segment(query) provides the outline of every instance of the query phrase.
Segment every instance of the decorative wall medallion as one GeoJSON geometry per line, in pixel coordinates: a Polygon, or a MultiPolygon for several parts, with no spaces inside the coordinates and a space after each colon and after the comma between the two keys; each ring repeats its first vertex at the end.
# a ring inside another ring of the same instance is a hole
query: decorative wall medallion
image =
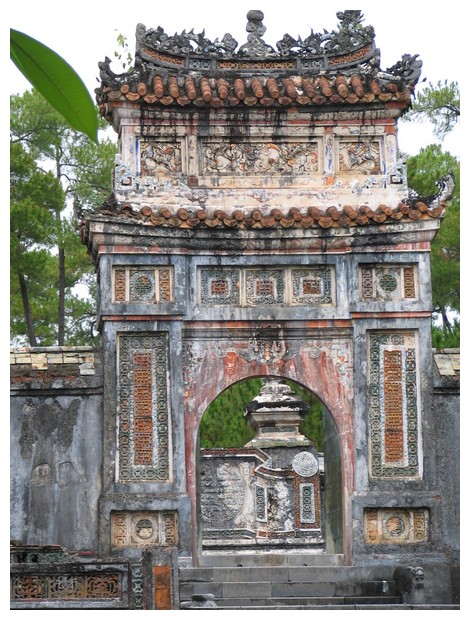
{"type": "Polygon", "coordinates": [[[299,475],[303,477],[309,477],[314,475],[318,470],[319,465],[317,460],[314,455],[309,452],[304,451],[297,454],[294,458],[292,462],[292,466],[295,472],[299,475]]]}
{"type": "Polygon", "coordinates": [[[378,509],[366,509],[364,516],[364,534],[366,543],[377,544],[407,544],[425,542],[429,541],[429,510],[426,508],[414,508],[410,509],[402,508],[382,508],[378,509]]]}
{"type": "Polygon", "coordinates": [[[369,410],[371,475],[375,477],[417,477],[420,473],[418,450],[419,445],[417,364],[415,334],[411,332],[390,332],[388,333],[371,333],[369,337],[369,410]]]}
{"type": "Polygon", "coordinates": [[[165,481],[169,479],[170,473],[169,451],[170,445],[170,420],[168,402],[167,369],[167,333],[150,333],[144,334],[130,333],[118,335],[118,479],[122,481],[145,480],[165,481]]]}
{"type": "Polygon", "coordinates": [[[155,276],[151,271],[135,270],[130,270],[130,300],[135,301],[155,301],[155,276]]]}
{"type": "Polygon", "coordinates": [[[178,538],[178,528],[177,513],[173,511],[131,512],[126,512],[121,511],[112,513],[111,518],[112,531],[111,534],[113,547],[140,546],[173,546],[177,544],[178,538]]]}

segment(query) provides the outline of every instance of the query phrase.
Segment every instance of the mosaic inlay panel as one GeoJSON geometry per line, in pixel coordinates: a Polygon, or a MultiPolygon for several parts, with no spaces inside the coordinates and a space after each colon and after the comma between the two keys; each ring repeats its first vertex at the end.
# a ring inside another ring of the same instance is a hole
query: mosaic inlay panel
{"type": "Polygon", "coordinates": [[[150,138],[140,139],[138,145],[140,172],[140,176],[153,176],[180,173],[182,169],[181,147],[179,143],[164,143],[150,138]]]}
{"type": "Polygon", "coordinates": [[[332,289],[332,269],[328,267],[319,267],[317,268],[292,269],[292,304],[296,305],[313,304],[333,304],[332,289]]]}
{"type": "Polygon", "coordinates": [[[405,299],[417,299],[417,271],[414,266],[410,265],[403,266],[373,265],[360,267],[360,291],[362,300],[391,301],[405,299]]]}
{"type": "Polygon", "coordinates": [[[416,477],[420,475],[418,452],[419,448],[417,367],[415,334],[410,332],[405,333],[374,333],[369,336],[369,415],[371,472],[372,477],[416,477]]]}
{"type": "Polygon", "coordinates": [[[315,523],[315,509],[314,496],[315,496],[313,484],[300,484],[300,523],[315,523]]]}
{"type": "Polygon", "coordinates": [[[271,270],[250,270],[246,272],[246,305],[253,306],[264,304],[281,304],[285,302],[284,289],[285,285],[284,280],[284,271],[279,269],[271,270]]]}
{"type": "MultiPolygon", "coordinates": [[[[321,518],[320,483],[318,468],[313,475],[301,476],[295,479],[295,510],[294,512],[295,526],[303,530],[320,530],[321,518]]],[[[317,464],[318,460],[314,459],[317,464]]],[[[308,453],[300,453],[304,455],[308,453]]]]}
{"type": "Polygon", "coordinates": [[[267,522],[267,490],[265,486],[257,485],[255,487],[255,499],[256,507],[255,505],[256,515],[256,521],[267,522]]]}
{"type": "Polygon", "coordinates": [[[381,172],[380,151],[380,146],[378,142],[372,141],[340,141],[338,150],[339,162],[339,172],[353,172],[361,174],[377,174],[381,172]]]}
{"type": "Polygon", "coordinates": [[[167,374],[167,335],[163,333],[148,334],[120,334],[118,339],[118,477],[120,481],[147,480],[152,481],[167,481],[169,477],[169,448],[170,440],[167,374]]]}
{"type": "Polygon", "coordinates": [[[100,573],[74,574],[36,575],[32,574],[24,575],[11,575],[11,600],[19,601],[24,600],[43,600],[47,599],[68,601],[73,600],[96,600],[101,599],[108,600],[119,600],[121,596],[121,573],[102,572],[100,573]]]}
{"type": "Polygon", "coordinates": [[[115,302],[148,303],[167,303],[173,301],[173,281],[174,279],[173,268],[165,267],[115,267],[113,270],[113,296],[115,302]]]}
{"type": "Polygon", "coordinates": [[[333,267],[323,267],[271,269],[266,268],[254,269],[224,269],[202,268],[200,272],[200,303],[206,305],[231,305],[252,306],[281,304],[296,305],[334,305],[333,267]]]}
{"type": "Polygon", "coordinates": [[[427,542],[429,539],[429,510],[425,508],[405,509],[407,508],[380,508],[378,509],[366,509],[364,516],[364,534],[366,543],[375,544],[406,544],[427,542]]]}
{"type": "Polygon", "coordinates": [[[319,148],[317,142],[296,142],[287,144],[261,143],[215,143],[203,146],[203,174],[213,175],[215,172],[219,175],[256,175],[277,174],[281,175],[310,174],[319,171],[319,148]]]}
{"type": "Polygon", "coordinates": [[[111,518],[112,530],[111,534],[112,540],[112,545],[116,547],[165,546],[175,546],[178,542],[178,530],[177,513],[173,511],[129,512],[118,511],[112,513],[111,518]]]}
{"type": "Polygon", "coordinates": [[[225,270],[207,269],[201,269],[201,303],[205,304],[224,305],[240,305],[240,270],[235,270],[229,271],[225,270]]]}

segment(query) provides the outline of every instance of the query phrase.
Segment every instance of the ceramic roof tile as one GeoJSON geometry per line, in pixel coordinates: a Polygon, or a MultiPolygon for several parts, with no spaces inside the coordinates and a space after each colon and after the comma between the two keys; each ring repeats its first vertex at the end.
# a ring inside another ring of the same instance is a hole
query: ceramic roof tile
{"type": "MultiPolygon", "coordinates": [[[[227,227],[250,228],[328,228],[342,226],[368,226],[402,218],[415,220],[425,218],[436,218],[441,216],[445,207],[444,202],[436,207],[428,207],[424,210],[401,203],[395,208],[383,205],[378,210],[373,210],[366,206],[355,208],[346,206],[339,209],[334,206],[323,209],[312,207],[302,210],[294,208],[284,211],[274,209],[264,212],[256,208],[246,212],[235,209],[226,211],[221,209],[210,211],[199,208],[193,210],[180,208],[174,211],[165,207],[154,209],[144,207],[137,211],[128,203],[121,203],[117,213],[125,216],[143,221],[155,226],[163,226],[187,228],[192,228],[202,226],[222,228],[227,227]]],[[[106,204],[102,209],[106,211],[106,204]]]]}

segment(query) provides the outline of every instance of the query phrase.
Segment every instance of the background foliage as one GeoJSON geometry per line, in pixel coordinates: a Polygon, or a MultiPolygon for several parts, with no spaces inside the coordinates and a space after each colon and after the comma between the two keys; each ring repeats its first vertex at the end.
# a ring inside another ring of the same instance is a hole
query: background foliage
{"type": "MultiPolygon", "coordinates": [[[[244,417],[244,411],[247,404],[260,392],[263,382],[261,378],[242,380],[229,387],[216,398],[208,407],[200,423],[200,444],[201,448],[222,447],[241,447],[254,438],[255,432],[244,417]]],[[[286,381],[293,391],[300,396],[311,406],[300,427],[300,432],[313,442],[319,450],[323,450],[323,421],[322,417],[323,405],[312,393],[293,381],[286,381]]]]}

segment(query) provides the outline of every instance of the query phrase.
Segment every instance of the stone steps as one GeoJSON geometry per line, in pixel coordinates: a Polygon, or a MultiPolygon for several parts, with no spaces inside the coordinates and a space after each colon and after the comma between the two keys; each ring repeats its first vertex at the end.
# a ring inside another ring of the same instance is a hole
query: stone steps
{"type": "Polygon", "coordinates": [[[339,609],[360,607],[362,608],[366,605],[374,609],[382,605],[386,605],[393,609],[397,605],[401,604],[401,597],[382,596],[380,597],[304,597],[300,598],[282,597],[275,597],[268,599],[229,599],[220,600],[215,599],[218,607],[222,609],[272,609],[306,609],[319,608],[330,609],[334,607],[339,609]]]}
{"type": "Polygon", "coordinates": [[[329,608],[333,605],[341,607],[361,605],[396,605],[402,602],[401,596],[397,593],[396,584],[393,578],[393,567],[383,567],[312,566],[266,565],[268,560],[265,556],[265,566],[230,566],[187,568],[180,568],[179,574],[181,607],[189,607],[194,596],[210,594],[217,606],[226,609],[263,609],[310,608],[322,606],[329,608]]]}
{"type": "Polygon", "coordinates": [[[300,551],[301,552],[285,552],[281,554],[277,552],[249,553],[249,552],[216,553],[204,552],[200,558],[200,567],[244,567],[267,566],[341,566],[344,562],[344,556],[340,554],[308,553],[300,551]]]}

